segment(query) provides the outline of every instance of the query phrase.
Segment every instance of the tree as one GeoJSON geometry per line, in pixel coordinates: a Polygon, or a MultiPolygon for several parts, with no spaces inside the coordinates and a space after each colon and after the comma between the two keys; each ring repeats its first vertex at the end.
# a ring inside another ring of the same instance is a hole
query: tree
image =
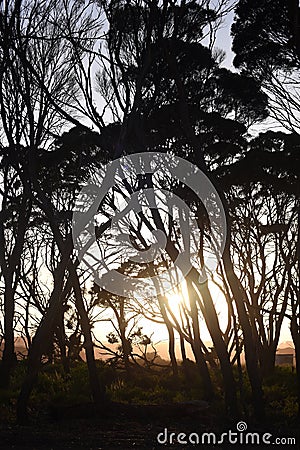
{"type": "Polygon", "coordinates": [[[299,67],[300,47],[299,22],[299,8],[297,0],[255,1],[242,0],[237,3],[235,21],[232,27],[233,43],[233,51],[235,52],[234,65],[244,73],[253,75],[262,85],[270,100],[270,109],[271,117],[275,119],[275,126],[280,126],[290,131],[299,131],[298,125],[299,121],[299,67]]]}
{"type": "MultiPolygon", "coordinates": [[[[218,67],[218,57],[201,44],[205,26],[216,18],[216,13],[213,9],[209,10],[203,8],[203,3],[192,2],[174,5],[166,1],[161,9],[155,2],[140,5],[110,2],[104,5],[110,26],[107,41],[108,58],[102,56],[103,68],[98,77],[101,93],[108,92],[108,98],[113,97],[118,102],[112,104],[112,113],[121,118],[124,123],[119,128],[119,135],[115,141],[115,155],[119,156],[122,152],[131,153],[150,150],[173,151],[188,158],[206,172],[216,160],[218,146],[236,144],[235,151],[240,152],[246,125],[266,118],[266,96],[261,93],[258,83],[248,77],[236,75],[218,67]],[[189,20],[190,14],[197,14],[198,20],[197,33],[193,22],[189,20]],[[107,91],[108,79],[112,80],[111,90],[107,91]]],[[[230,360],[218,321],[209,289],[204,285],[194,294],[205,317],[220,360],[223,373],[228,406],[234,409],[235,387],[230,360]]],[[[253,392],[257,392],[258,404],[261,399],[257,369],[254,361],[251,373],[256,380],[253,384],[253,392]]],[[[166,233],[158,214],[154,214],[155,227],[166,233]]],[[[177,252],[171,244],[169,257],[175,259],[177,252]]],[[[197,276],[195,272],[191,277],[191,288],[193,292],[197,276]]],[[[250,336],[246,347],[252,348],[253,341],[250,336]]],[[[248,330],[251,336],[251,327],[249,323],[248,330]]],[[[207,370],[203,364],[203,373],[207,370]]]]}
{"type": "MultiPolygon", "coordinates": [[[[1,2],[1,54],[3,61],[1,76],[3,91],[1,98],[1,117],[5,135],[2,145],[3,162],[11,172],[15,171],[20,184],[27,196],[24,201],[33,205],[48,222],[57,252],[63,256],[53,269],[54,287],[49,299],[49,304],[30,347],[29,356],[28,375],[20,395],[18,406],[19,419],[26,413],[26,404],[39,367],[42,355],[51,340],[58,323],[57,316],[62,317],[62,304],[71,287],[74,291],[76,303],[85,337],[85,345],[93,394],[95,401],[103,398],[100,385],[97,379],[89,321],[84,306],[75,267],[70,259],[73,249],[70,236],[64,236],[55,203],[59,180],[48,176],[47,171],[52,168],[57,155],[50,146],[51,140],[60,134],[67,121],[80,126],[80,122],[69,111],[78,109],[81,85],[74,62],[76,58],[82,57],[82,51],[78,46],[79,39],[85,42],[85,46],[90,47],[96,23],[99,29],[98,17],[93,16],[92,3],[76,5],[72,2],[59,2],[47,0],[41,2],[21,0],[17,2],[1,2]],[[49,191],[49,179],[54,183],[49,191]],[[68,277],[65,285],[65,273],[68,277]],[[67,33],[71,29],[73,34],[67,33]]],[[[26,211],[19,211],[24,214],[18,222],[18,244],[9,268],[10,273],[5,276],[9,298],[5,297],[5,347],[3,363],[9,373],[13,354],[13,337],[14,295],[17,284],[20,259],[23,249],[26,220],[31,214],[26,211]],[[15,286],[11,286],[13,269],[16,273],[15,286]]],[[[60,164],[60,169],[64,169],[64,176],[73,177],[73,186],[68,186],[74,196],[74,181],[75,173],[69,174],[72,162],[68,164],[65,158],[65,164],[60,164]]],[[[6,265],[5,256],[2,256],[2,267],[6,265]]]]}
{"type": "MultiPolygon", "coordinates": [[[[219,1],[214,8],[210,1],[165,2],[98,2],[106,17],[108,30],[102,37],[100,50],[95,47],[100,29],[100,16],[92,9],[92,3],[48,2],[12,2],[3,16],[3,30],[10,33],[10,40],[3,34],[2,55],[10,54],[3,75],[14,80],[15,105],[24,122],[25,138],[19,139],[19,120],[15,121],[15,128],[7,126],[7,135],[10,141],[6,146],[8,160],[33,205],[32,215],[37,214],[46,222],[55,255],[51,269],[53,284],[44,313],[30,347],[27,376],[24,381],[18,403],[18,416],[24,418],[28,399],[40,367],[42,355],[53,341],[58,325],[63,329],[66,299],[72,292],[82,329],[94,400],[99,401],[105,397],[96,375],[90,319],[83,297],[71,235],[69,213],[78,190],[92,167],[104,172],[107,161],[127,154],[152,151],[179,155],[194,163],[217,183],[220,196],[225,201],[223,185],[219,183],[218,170],[223,162],[229,175],[235,162],[243,157],[248,148],[245,135],[249,126],[267,117],[267,98],[260,89],[260,82],[245,74],[240,75],[220,67],[221,54],[203,43],[210,32],[211,41],[223,15],[231,8],[229,1],[219,1]],[[102,67],[97,76],[97,86],[115,121],[106,127],[103,113],[98,113],[94,100],[92,73],[94,60],[102,67]],[[100,134],[90,131],[73,116],[74,111],[81,112],[99,128],[100,134]],[[53,143],[50,138],[62,132],[59,124],[73,123],[77,127],[53,143]],[[29,22],[22,14],[31,12],[29,22]],[[22,115],[23,102],[27,108],[22,115]],[[67,77],[69,83],[62,82],[67,77]]],[[[186,202],[195,225],[193,231],[200,236],[197,261],[186,277],[189,314],[187,332],[171,322],[166,300],[159,297],[159,307],[168,328],[173,367],[176,373],[176,359],[174,355],[174,328],[191,343],[207,396],[212,398],[214,391],[207,363],[207,354],[199,330],[199,318],[203,317],[212,339],[222,372],[226,409],[233,418],[237,413],[237,394],[227,333],[222,331],[208,283],[198,281],[204,266],[204,252],[213,242],[207,213],[201,201],[181,182],[174,182],[170,174],[140,175],[133,171],[128,178],[124,175],[108,193],[97,211],[104,221],[96,226],[97,245],[105,245],[105,255],[111,256],[108,240],[113,217],[118,209],[120,197],[127,203],[132,195],[146,188],[168,189],[186,202]]],[[[167,241],[166,251],[156,264],[133,265],[134,276],[159,274],[173,263],[186,244],[180,228],[184,213],[159,207],[159,196],[153,194],[152,206],[127,222],[130,238],[136,249],[147,251],[150,245],[141,230],[147,230],[146,236],[158,229],[167,241]]],[[[247,297],[241,287],[232,259],[232,238],[230,226],[227,231],[224,262],[228,282],[244,334],[247,364],[257,415],[261,414],[262,392],[257,358],[253,350],[254,339],[252,325],[247,313],[247,297]]],[[[120,316],[122,348],[128,361],[128,336],[123,323],[124,311],[120,316]]],[[[126,269],[128,253],[116,255],[120,271],[126,269]]],[[[7,105],[3,102],[2,108],[5,119],[7,105]]],[[[7,98],[11,91],[7,80],[7,98]]],[[[228,219],[231,212],[225,205],[228,219]]]]}
{"type": "Polygon", "coordinates": [[[229,186],[235,186],[233,191],[236,197],[236,187],[239,186],[240,202],[233,198],[229,202],[232,206],[233,221],[237,220],[236,231],[233,236],[237,236],[237,242],[233,244],[237,264],[239,276],[236,280],[239,291],[243,293],[251,322],[251,327],[254,334],[253,345],[265,373],[272,369],[283,318],[288,316],[292,302],[295,316],[291,316],[295,333],[298,327],[294,293],[297,267],[297,225],[299,186],[298,153],[299,137],[296,133],[292,134],[266,132],[249,142],[248,150],[243,157],[233,163],[230,169],[223,166],[219,171],[225,187],[229,192],[229,186]],[[240,205],[245,208],[246,214],[240,215],[240,205]],[[264,333],[267,318],[268,338],[264,333]],[[251,217],[247,212],[250,206],[251,217]],[[257,252],[260,257],[255,261],[257,252]],[[251,241],[255,235],[255,242],[251,241]],[[238,237],[243,236],[242,241],[238,237]]]}
{"type": "MultiPolygon", "coordinates": [[[[76,258],[73,251],[71,213],[80,180],[86,176],[92,168],[91,161],[97,165],[97,159],[96,155],[99,151],[99,136],[94,133],[89,133],[87,129],[80,127],[79,130],[72,130],[60,140],[56,140],[54,148],[47,153],[48,158],[44,162],[39,174],[34,174],[28,179],[24,179],[32,188],[35,201],[51,232],[55,251],[54,263],[51,270],[53,278],[53,287],[45,313],[33,339],[28,358],[28,372],[23,384],[18,401],[18,417],[21,422],[26,417],[27,403],[41,364],[41,358],[45,350],[52,342],[54,333],[60,325],[60,332],[63,327],[63,318],[65,301],[71,290],[74,296],[74,301],[80,322],[80,326],[84,339],[83,346],[89,371],[90,383],[93,400],[97,403],[104,401],[105,391],[103,386],[99,381],[96,368],[90,320],[84,302],[79,276],[76,270],[77,266],[76,258]],[[85,147],[76,150],[72,144],[72,140],[75,134],[80,138],[85,147]],[[54,155],[58,153],[59,148],[60,159],[54,159],[54,155]],[[60,176],[63,172],[64,180],[60,182],[60,176]],[[51,175],[47,175],[50,169],[51,175]],[[81,166],[77,165],[80,160],[81,166]]],[[[105,158],[105,152],[101,156],[105,158]]]]}

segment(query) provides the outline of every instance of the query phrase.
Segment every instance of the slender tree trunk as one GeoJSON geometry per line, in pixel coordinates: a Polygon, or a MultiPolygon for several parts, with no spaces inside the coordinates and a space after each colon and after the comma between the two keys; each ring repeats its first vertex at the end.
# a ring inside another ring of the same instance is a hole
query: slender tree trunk
{"type": "Polygon", "coordinates": [[[174,376],[178,376],[178,366],[176,358],[175,349],[175,339],[174,330],[172,326],[171,327],[167,325],[168,332],[169,338],[169,345],[168,349],[172,367],[173,374],[174,376]]]}
{"type": "MultiPolygon", "coordinates": [[[[99,403],[105,399],[105,389],[99,382],[94,354],[94,347],[92,339],[89,319],[85,308],[81,293],[79,282],[74,263],[70,259],[73,249],[72,237],[70,236],[64,241],[57,223],[53,209],[53,205],[42,190],[39,184],[34,171],[31,171],[31,174],[34,187],[39,199],[41,208],[44,212],[49,221],[51,229],[62,256],[62,261],[60,265],[63,267],[62,277],[67,267],[73,285],[76,301],[76,305],[80,318],[82,330],[84,337],[84,345],[89,373],[90,382],[93,400],[97,403],[99,403]]],[[[26,413],[27,403],[29,397],[25,396],[25,400],[21,401],[20,412],[21,416],[26,413]]],[[[58,293],[58,300],[52,302],[54,304],[58,303],[59,308],[61,304],[61,289],[58,293]]],[[[55,312],[51,310],[51,320],[49,320],[53,327],[53,323],[51,321],[57,319],[55,312]]],[[[52,305],[48,308],[50,309],[52,305]]]]}
{"type": "Polygon", "coordinates": [[[298,416],[300,419],[300,329],[297,322],[297,319],[293,313],[293,315],[291,319],[291,327],[290,325],[291,333],[295,349],[296,368],[297,380],[297,386],[298,408],[298,416]]]}
{"type": "MultiPolygon", "coordinates": [[[[236,350],[235,359],[237,363],[238,373],[238,385],[240,396],[240,400],[242,408],[243,411],[246,417],[247,420],[248,418],[248,409],[246,405],[245,397],[245,393],[243,377],[243,371],[241,361],[241,355],[243,346],[240,342],[238,331],[237,317],[234,313],[232,306],[231,298],[229,299],[232,311],[233,323],[234,330],[235,348],[236,350]]],[[[227,293],[228,295],[228,290],[227,293]]]]}
{"type": "Polygon", "coordinates": [[[206,282],[199,285],[198,281],[199,273],[192,269],[191,273],[189,275],[190,279],[198,288],[202,298],[202,305],[194,288],[190,283],[189,294],[191,291],[191,295],[195,295],[204,315],[207,327],[213,341],[215,350],[219,359],[223,378],[225,398],[225,403],[227,411],[233,419],[237,414],[237,389],[229,356],[222,334],[214,305],[206,282]]]}
{"type": "Polygon", "coordinates": [[[257,420],[264,420],[265,417],[264,402],[261,376],[256,345],[252,333],[251,325],[249,320],[244,301],[242,292],[240,288],[238,280],[234,272],[229,249],[229,242],[227,242],[224,251],[223,256],[224,266],[229,284],[232,291],[238,314],[240,323],[243,331],[245,352],[246,365],[252,392],[252,398],[254,413],[257,420]]]}
{"type": "Polygon", "coordinates": [[[275,363],[277,346],[277,342],[272,342],[272,344],[264,346],[263,345],[259,352],[260,356],[259,355],[262,378],[263,377],[264,378],[270,375],[274,372],[275,367],[275,363]]]}
{"type": "Polygon", "coordinates": [[[98,404],[102,403],[105,399],[105,390],[104,385],[100,384],[95,360],[94,350],[94,346],[92,338],[90,321],[83,301],[80,285],[77,273],[73,263],[71,262],[70,266],[70,271],[76,299],[75,303],[80,317],[80,322],[82,330],[84,337],[84,345],[86,357],[89,373],[90,384],[93,398],[94,402],[98,404]]]}
{"type": "MultiPolygon", "coordinates": [[[[19,423],[23,423],[27,421],[27,406],[30,395],[36,381],[39,370],[41,366],[41,357],[49,345],[52,341],[55,324],[57,320],[57,312],[61,307],[62,302],[69,289],[68,282],[64,290],[63,287],[63,281],[69,255],[67,251],[56,272],[54,288],[49,301],[49,307],[40,325],[32,342],[28,357],[28,367],[27,374],[23,383],[21,389],[17,404],[17,418],[19,423]]],[[[93,400],[97,403],[101,403],[105,398],[105,390],[99,383],[94,355],[94,347],[91,336],[89,320],[83,304],[78,278],[73,264],[72,263],[70,271],[75,271],[75,277],[73,272],[71,279],[76,295],[76,304],[80,316],[82,329],[85,339],[84,345],[89,373],[90,382],[93,400]],[[79,289],[80,296],[77,294],[79,289]]]]}
{"type": "Polygon", "coordinates": [[[19,275],[19,270],[20,260],[23,249],[26,230],[31,209],[31,203],[24,192],[20,206],[17,229],[15,232],[15,242],[12,251],[8,257],[5,256],[6,242],[3,222],[0,223],[0,263],[4,281],[4,347],[0,375],[0,387],[8,387],[12,371],[17,361],[14,346],[14,326],[15,304],[15,298],[16,281],[19,275]]]}
{"type": "Polygon", "coordinates": [[[58,325],[56,331],[56,335],[58,340],[61,356],[61,360],[65,374],[69,374],[70,370],[69,358],[67,357],[66,340],[64,321],[64,311],[62,307],[61,310],[58,321],[58,325]]]}
{"type": "Polygon", "coordinates": [[[6,285],[4,295],[4,347],[1,365],[0,378],[0,387],[5,388],[9,387],[11,374],[13,369],[16,364],[17,360],[14,347],[14,291],[11,285],[6,278],[6,285]]]}
{"type": "Polygon", "coordinates": [[[298,276],[298,283],[295,284],[295,291],[292,295],[292,314],[290,327],[293,341],[295,348],[296,371],[297,377],[297,386],[298,408],[298,420],[300,420],[300,329],[299,322],[300,300],[300,202],[298,199],[297,204],[298,211],[297,214],[297,222],[298,228],[297,232],[296,263],[296,272],[298,276]]]}
{"type": "Polygon", "coordinates": [[[169,319],[164,301],[164,299],[159,295],[158,297],[160,309],[162,316],[168,332],[168,341],[169,339],[168,348],[169,354],[172,367],[173,374],[174,376],[178,376],[178,366],[175,351],[175,341],[174,330],[171,322],[169,319]]]}
{"type": "Polygon", "coordinates": [[[123,356],[126,373],[129,375],[131,370],[130,362],[129,360],[130,356],[132,353],[132,348],[131,343],[127,337],[126,338],[126,334],[127,322],[125,316],[125,303],[124,305],[125,298],[121,296],[119,307],[120,305],[119,313],[117,313],[117,307],[115,313],[117,317],[120,334],[121,344],[122,344],[123,356]]]}
{"type": "Polygon", "coordinates": [[[123,354],[124,363],[127,374],[131,373],[130,372],[130,363],[129,358],[132,352],[131,344],[129,340],[127,339],[126,334],[126,322],[124,318],[121,314],[119,322],[119,326],[120,336],[123,354]]]}
{"type": "Polygon", "coordinates": [[[186,361],[187,358],[186,353],[185,346],[185,342],[184,338],[180,333],[180,345],[182,360],[183,364],[185,360],[186,361]]]}
{"type": "Polygon", "coordinates": [[[197,305],[195,297],[191,291],[191,294],[189,288],[189,297],[190,305],[192,320],[193,340],[192,344],[192,348],[195,358],[203,383],[205,395],[207,399],[212,399],[214,396],[214,392],[212,383],[210,375],[204,355],[202,351],[201,338],[200,336],[198,310],[197,305]]]}
{"type": "MultiPolygon", "coordinates": [[[[220,362],[224,381],[226,405],[231,414],[235,416],[237,412],[236,386],[227,350],[222,335],[214,306],[210,294],[209,290],[204,288],[205,298],[206,303],[204,310],[204,316],[216,349],[220,362]]],[[[201,364],[201,373],[203,370],[204,384],[206,384],[208,395],[213,395],[213,390],[206,362],[201,361],[201,353],[202,355],[200,344],[201,340],[199,335],[199,343],[193,346],[193,350],[197,352],[197,357],[195,356],[197,363],[201,364]]],[[[164,226],[158,208],[151,208],[151,214],[157,228],[164,232],[165,232],[164,226]]],[[[178,251],[171,240],[167,240],[166,250],[172,260],[175,261],[178,255],[178,251]]],[[[193,268],[188,275],[190,282],[190,287],[189,291],[192,293],[194,289],[191,284],[192,282],[199,286],[198,280],[200,274],[193,268]]],[[[199,324],[195,326],[198,314],[197,306],[193,314],[193,324],[196,333],[199,333],[199,324]]],[[[149,187],[153,186],[151,178],[149,182],[149,187]]],[[[198,300],[193,300],[194,305],[198,300]]],[[[194,333],[194,339],[197,337],[194,333]]],[[[195,292],[197,298],[199,297],[195,292]]]]}
{"type": "Polygon", "coordinates": [[[32,341],[28,356],[27,374],[23,382],[17,403],[17,419],[19,423],[27,422],[27,407],[29,398],[37,377],[41,364],[41,358],[43,354],[52,342],[55,323],[57,316],[57,312],[61,307],[63,292],[63,284],[64,276],[70,252],[67,251],[55,272],[54,281],[54,287],[49,300],[49,307],[42,320],[32,341]]]}

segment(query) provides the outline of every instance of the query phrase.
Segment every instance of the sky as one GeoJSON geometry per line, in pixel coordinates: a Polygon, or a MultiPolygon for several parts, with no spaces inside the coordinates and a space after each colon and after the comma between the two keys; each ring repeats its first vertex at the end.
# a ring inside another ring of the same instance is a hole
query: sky
{"type": "Polygon", "coordinates": [[[221,49],[225,51],[226,55],[223,65],[229,69],[234,70],[233,63],[234,54],[231,49],[232,43],[232,39],[230,34],[231,32],[231,26],[233,22],[234,18],[234,13],[232,10],[226,17],[223,23],[220,27],[217,33],[216,38],[216,46],[221,49]]]}

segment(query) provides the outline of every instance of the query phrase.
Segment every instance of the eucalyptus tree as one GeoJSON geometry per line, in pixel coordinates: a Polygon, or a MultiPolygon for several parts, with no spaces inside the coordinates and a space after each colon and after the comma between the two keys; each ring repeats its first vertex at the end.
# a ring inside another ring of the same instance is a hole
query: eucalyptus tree
{"type": "MultiPolygon", "coordinates": [[[[78,147],[79,142],[65,140],[67,147],[41,148],[40,142],[25,146],[30,150],[18,173],[22,184],[27,187],[36,206],[47,218],[60,259],[54,270],[54,286],[46,313],[36,333],[29,356],[29,371],[21,392],[18,409],[20,418],[25,414],[27,403],[39,366],[45,344],[52,339],[52,331],[61,305],[70,288],[74,289],[78,309],[86,330],[87,350],[93,367],[93,346],[79,281],[75,268],[76,264],[71,235],[62,226],[63,221],[55,204],[55,183],[65,176],[84,178],[79,168],[96,166],[125,154],[151,151],[175,154],[188,159],[208,175],[217,169],[224,157],[228,164],[238,158],[246,146],[245,135],[248,126],[266,117],[266,98],[260,90],[259,84],[246,75],[234,74],[220,66],[220,52],[214,52],[211,46],[204,46],[204,38],[214,30],[220,19],[233,5],[225,0],[213,4],[209,1],[171,2],[97,2],[107,21],[108,30],[102,37],[102,45],[98,50],[94,47],[96,32],[101,30],[101,20],[95,23],[93,10],[82,4],[55,2],[59,8],[51,8],[52,2],[17,2],[12,16],[17,18],[11,46],[14,58],[9,58],[11,71],[16,59],[22,70],[20,77],[26,87],[35,86],[45,103],[56,116],[77,125],[79,120],[70,113],[68,103],[83,113],[77,88],[83,93],[89,117],[100,129],[100,138],[85,128],[77,127],[78,137],[88,136],[94,142],[83,150],[78,147]],[[101,69],[97,77],[99,91],[116,121],[109,126],[104,126],[103,115],[97,113],[93,101],[92,64],[94,60],[99,62],[101,69]],[[58,84],[53,88],[52,78],[36,66],[41,59],[33,58],[36,43],[48,45],[47,57],[59,58],[51,72],[58,84]],[[31,20],[22,23],[21,7],[24,3],[28,9],[33,6],[31,20]],[[43,35],[47,27],[52,30],[50,40],[43,35]],[[43,18],[38,22],[32,21],[34,17],[43,18]]],[[[173,183],[166,177],[157,179],[148,175],[135,177],[133,173],[129,180],[125,177],[111,190],[100,210],[106,222],[95,228],[99,242],[112,223],[112,217],[116,211],[116,195],[126,200],[137,190],[156,186],[166,187],[185,200],[192,211],[203,244],[199,247],[198,264],[187,275],[191,303],[193,332],[198,340],[195,346],[196,359],[201,371],[206,394],[212,397],[213,388],[198,331],[198,315],[200,310],[212,338],[220,363],[223,376],[226,408],[236,415],[236,388],[226,339],[223,335],[207,282],[199,283],[199,276],[203,263],[204,246],[211,244],[209,220],[202,204],[182,183],[173,183]]],[[[140,227],[148,227],[148,231],[160,230],[168,241],[166,257],[154,268],[157,273],[173,262],[182,250],[182,236],[174,231],[178,223],[156,205],[147,217],[140,215],[136,218],[136,229],[128,229],[139,249],[147,250],[148,246],[140,227]]],[[[251,354],[253,339],[243,297],[240,292],[230,253],[230,228],[227,229],[224,261],[245,336],[247,363],[257,414],[260,415],[261,389],[255,356],[251,354]]],[[[36,123],[32,112],[28,116],[32,137],[36,128],[51,136],[51,128],[43,127],[43,122],[36,123]]],[[[143,266],[142,271],[150,277],[153,267],[143,266]]],[[[97,383],[92,369],[94,393],[97,398],[97,383]]],[[[16,91],[23,95],[23,88],[17,84],[16,91]]],[[[25,99],[33,98],[30,90],[25,99]]],[[[74,182],[74,195],[77,188],[74,182]]]]}
{"type": "MultiPolygon", "coordinates": [[[[219,154],[223,148],[229,159],[241,152],[245,143],[245,134],[248,126],[266,117],[266,96],[262,94],[258,83],[246,75],[241,76],[219,67],[220,55],[204,45],[205,30],[213,26],[221,11],[215,11],[210,2],[192,2],[175,4],[165,1],[160,7],[156,2],[140,3],[111,2],[103,2],[109,28],[106,37],[106,47],[100,55],[102,69],[98,74],[99,91],[105,96],[113,114],[122,124],[116,124],[116,136],[114,141],[115,155],[151,151],[172,152],[190,160],[206,173],[218,165],[219,154]]],[[[196,315],[200,307],[204,316],[220,361],[224,379],[227,406],[235,404],[235,386],[229,356],[210,292],[206,283],[197,287],[197,271],[189,273],[191,294],[197,306],[196,315]]],[[[254,378],[253,391],[258,398],[257,405],[261,400],[257,363],[253,358],[250,379],[254,378]]],[[[249,335],[247,347],[249,356],[252,344],[251,329],[244,306],[244,298],[240,302],[249,335]]],[[[202,373],[206,373],[206,392],[210,391],[203,352],[197,347],[202,373]]],[[[155,226],[168,236],[156,211],[153,216],[155,226]]],[[[199,211],[199,223],[203,218],[203,209],[193,198],[189,204],[199,211]]],[[[176,247],[172,241],[169,256],[176,255],[176,247]]],[[[228,2],[223,2],[224,11],[228,6],[228,2]]],[[[209,230],[202,226],[203,235],[209,230]]],[[[147,187],[151,186],[151,180],[147,179],[147,187]]],[[[181,195],[187,195],[183,188],[181,195]]]]}
{"type": "MultiPolygon", "coordinates": [[[[41,358],[47,348],[53,341],[53,335],[57,336],[66,370],[68,370],[68,362],[66,348],[68,343],[65,331],[65,317],[70,305],[70,297],[74,298],[74,304],[78,314],[78,318],[84,339],[83,346],[88,366],[92,396],[95,402],[100,402],[104,400],[104,388],[99,381],[96,368],[91,324],[82,289],[80,276],[76,269],[78,264],[73,250],[72,231],[72,212],[76,195],[81,182],[87,177],[91,167],[97,163],[97,154],[101,159],[105,158],[105,152],[101,147],[101,140],[99,135],[91,132],[83,126],[72,130],[56,140],[46,154],[35,182],[39,184],[34,198],[51,236],[51,259],[49,269],[53,282],[53,288],[48,298],[47,307],[33,339],[28,358],[28,373],[23,383],[18,402],[18,416],[21,421],[26,415],[27,403],[41,364],[41,358]],[[74,137],[77,143],[74,147],[74,137]]],[[[76,339],[76,334],[72,337],[76,339]]]]}
{"type": "Polygon", "coordinates": [[[280,126],[286,130],[299,132],[299,115],[300,99],[299,86],[300,52],[299,19],[300,13],[298,0],[277,0],[273,1],[269,0],[258,1],[242,0],[237,3],[235,11],[235,20],[232,27],[233,49],[235,53],[234,64],[239,70],[256,78],[262,85],[264,90],[269,96],[269,102],[270,114],[273,119],[273,126],[280,126]]]}
{"type": "MultiPolygon", "coordinates": [[[[4,382],[8,383],[14,357],[14,335],[15,291],[20,279],[20,260],[29,231],[30,216],[38,212],[48,224],[54,240],[57,254],[62,255],[53,269],[54,284],[44,316],[39,324],[29,352],[28,365],[28,373],[19,400],[19,418],[25,414],[27,400],[40,365],[41,357],[52,338],[57,315],[64,298],[72,286],[76,296],[76,305],[80,310],[81,322],[85,330],[87,359],[89,363],[91,381],[94,398],[102,398],[101,390],[96,376],[93,348],[88,319],[85,309],[75,268],[70,258],[73,250],[72,240],[63,227],[59,209],[62,205],[57,205],[57,187],[60,182],[61,192],[65,186],[66,180],[61,181],[61,177],[72,176],[68,171],[72,161],[63,165],[54,173],[55,163],[61,162],[50,144],[63,130],[69,124],[81,125],[71,112],[79,103],[79,90],[74,63],[74,42],[80,38],[87,43],[93,33],[95,19],[100,29],[99,22],[92,16],[93,12],[92,4],[77,4],[70,2],[20,0],[16,2],[1,2],[0,38],[1,66],[1,122],[4,132],[2,136],[1,149],[3,176],[5,180],[2,206],[7,215],[3,214],[1,225],[1,260],[2,272],[5,285],[4,306],[4,351],[2,363],[3,369],[2,373],[4,382]],[[65,33],[70,20],[73,24],[73,36],[65,33]],[[66,283],[67,266],[70,274],[66,283]],[[49,191],[49,183],[50,177],[52,184],[49,191]]],[[[73,192],[75,186],[73,173],[73,192]]]]}

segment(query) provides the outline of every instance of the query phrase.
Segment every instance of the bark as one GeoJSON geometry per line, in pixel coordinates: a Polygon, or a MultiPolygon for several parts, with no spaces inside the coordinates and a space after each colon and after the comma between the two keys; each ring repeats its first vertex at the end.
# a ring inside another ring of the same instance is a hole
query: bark
{"type": "Polygon", "coordinates": [[[172,367],[173,374],[174,376],[178,376],[178,368],[175,351],[175,341],[174,330],[172,326],[171,327],[167,325],[168,332],[169,338],[169,344],[168,349],[172,367]]]}
{"type": "MultiPolygon", "coordinates": [[[[13,287],[6,284],[4,296],[4,347],[1,365],[0,382],[0,386],[3,388],[7,388],[10,383],[11,374],[13,369],[16,364],[17,360],[14,348],[14,312],[15,308],[14,301],[14,292],[13,287]]],[[[7,278],[6,281],[7,284],[7,278]]]]}
{"type": "Polygon", "coordinates": [[[31,203],[24,193],[20,207],[18,225],[15,234],[15,243],[11,254],[5,259],[6,242],[3,223],[0,224],[0,243],[1,247],[0,256],[0,263],[4,281],[4,347],[1,365],[0,386],[5,388],[9,386],[12,371],[17,361],[14,346],[14,326],[15,304],[15,293],[19,272],[20,259],[22,254],[27,226],[28,221],[31,210],[31,203]]]}
{"type": "Polygon", "coordinates": [[[295,348],[296,368],[297,380],[297,387],[298,407],[298,416],[300,419],[300,329],[297,322],[297,319],[294,314],[291,319],[291,333],[293,341],[295,348]]]}
{"type": "MultiPolygon", "coordinates": [[[[212,382],[204,355],[202,351],[202,343],[200,335],[199,327],[199,323],[198,310],[196,301],[195,297],[189,289],[189,296],[190,305],[192,320],[193,340],[192,344],[192,348],[195,358],[203,383],[205,395],[207,399],[212,399],[214,396],[214,392],[212,382]]],[[[189,282],[187,287],[189,288],[189,282]]]]}
{"type": "Polygon", "coordinates": [[[93,401],[98,404],[102,403],[105,399],[105,390],[104,385],[100,384],[95,360],[94,350],[94,346],[92,338],[90,322],[83,300],[78,277],[74,265],[71,261],[69,265],[70,273],[74,289],[76,301],[75,302],[80,318],[80,322],[84,338],[84,346],[88,368],[89,374],[90,385],[92,393],[93,401]]]}
{"type": "Polygon", "coordinates": [[[214,347],[219,360],[224,384],[225,404],[227,411],[233,419],[237,414],[237,389],[229,356],[226,345],[223,338],[218,319],[211,295],[206,282],[201,284],[198,283],[199,273],[193,268],[189,275],[190,282],[189,285],[189,295],[195,296],[196,300],[199,304],[204,316],[207,327],[213,341],[214,347]],[[200,299],[191,283],[192,283],[198,288],[202,298],[202,303],[200,303],[200,299]]]}
{"type": "MultiPolygon", "coordinates": [[[[62,302],[65,297],[66,291],[69,291],[68,283],[63,290],[63,284],[65,271],[69,262],[70,248],[65,253],[63,258],[56,271],[55,282],[54,288],[49,301],[49,307],[40,325],[32,342],[28,357],[28,367],[27,374],[23,383],[21,389],[17,404],[17,418],[19,423],[23,423],[27,421],[27,407],[29,398],[37,378],[41,365],[41,358],[47,348],[52,343],[54,329],[57,322],[57,312],[61,308],[62,302]]],[[[73,284],[76,296],[76,304],[80,317],[82,329],[85,338],[84,345],[87,363],[89,371],[89,376],[93,400],[98,404],[104,401],[105,397],[105,390],[99,383],[94,355],[94,346],[92,340],[89,321],[82,298],[78,278],[73,264],[71,262],[70,273],[70,278],[73,284]]]]}
{"type": "Polygon", "coordinates": [[[235,302],[240,322],[243,332],[245,352],[246,365],[252,392],[252,402],[255,416],[257,420],[264,420],[265,416],[264,401],[261,376],[255,339],[254,338],[252,332],[251,324],[247,313],[242,290],[238,279],[233,269],[233,265],[231,260],[229,246],[229,239],[225,246],[223,257],[224,266],[226,274],[235,302]]]}
{"type": "Polygon", "coordinates": [[[36,381],[41,364],[41,357],[52,342],[54,329],[57,318],[57,312],[61,307],[62,299],[64,296],[63,284],[65,272],[71,251],[71,248],[65,250],[66,251],[59,265],[56,270],[54,278],[54,287],[49,300],[49,307],[38,328],[31,345],[28,356],[28,363],[27,374],[23,382],[17,403],[17,419],[19,423],[27,422],[28,418],[27,406],[30,395],[36,381]]]}
{"type": "Polygon", "coordinates": [[[182,360],[183,364],[185,360],[186,362],[187,357],[186,354],[185,345],[185,341],[182,335],[180,333],[180,345],[182,360]]]}
{"type": "Polygon", "coordinates": [[[270,345],[262,346],[259,352],[260,353],[259,357],[261,370],[262,377],[264,378],[270,375],[274,372],[275,366],[276,353],[278,342],[273,341],[270,345]]]}
{"type": "Polygon", "coordinates": [[[158,298],[159,302],[160,310],[165,324],[168,332],[169,342],[168,349],[171,363],[172,367],[173,375],[176,376],[178,375],[178,366],[175,351],[175,341],[174,330],[171,322],[169,319],[166,309],[164,301],[161,295],[158,298]]]}
{"type": "Polygon", "coordinates": [[[62,363],[64,371],[65,374],[69,374],[70,370],[69,358],[67,356],[66,336],[65,332],[64,319],[64,311],[62,307],[58,320],[58,325],[56,330],[56,334],[59,346],[61,358],[62,363]]]}
{"type": "Polygon", "coordinates": [[[130,363],[129,358],[132,352],[131,342],[127,339],[126,335],[126,331],[127,323],[125,318],[124,303],[124,298],[120,298],[120,312],[117,316],[118,323],[119,325],[120,337],[122,346],[124,363],[127,374],[129,374],[130,370],[130,363]]]}

